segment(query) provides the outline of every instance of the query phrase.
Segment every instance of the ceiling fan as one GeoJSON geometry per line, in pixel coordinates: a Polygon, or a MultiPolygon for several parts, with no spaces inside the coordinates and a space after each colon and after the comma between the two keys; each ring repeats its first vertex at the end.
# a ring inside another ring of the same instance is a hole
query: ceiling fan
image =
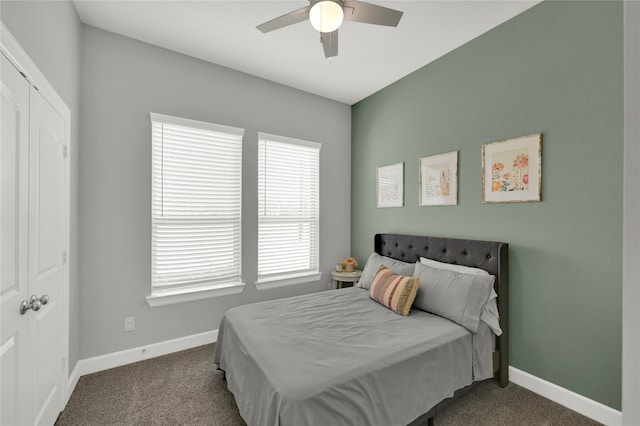
{"type": "Polygon", "coordinates": [[[404,12],[372,4],[354,0],[311,0],[309,5],[259,25],[256,28],[265,33],[275,30],[309,19],[313,27],[320,32],[321,40],[326,58],[330,58],[338,55],[338,29],[344,20],[357,22],[396,27],[404,12]]]}

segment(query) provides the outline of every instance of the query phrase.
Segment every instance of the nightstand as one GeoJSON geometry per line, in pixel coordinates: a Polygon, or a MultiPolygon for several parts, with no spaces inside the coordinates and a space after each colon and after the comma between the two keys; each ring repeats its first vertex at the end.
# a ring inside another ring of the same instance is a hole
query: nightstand
{"type": "Polygon", "coordinates": [[[356,284],[359,280],[362,274],[362,270],[354,270],[353,272],[349,272],[341,271],[343,272],[332,271],[331,273],[333,280],[333,288],[338,289],[346,287],[350,287],[356,284]]]}

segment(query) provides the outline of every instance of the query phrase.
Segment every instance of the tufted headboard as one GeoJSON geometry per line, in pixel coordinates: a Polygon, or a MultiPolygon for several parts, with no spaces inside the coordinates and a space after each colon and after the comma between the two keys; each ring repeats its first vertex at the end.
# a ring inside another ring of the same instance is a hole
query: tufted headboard
{"type": "Polygon", "coordinates": [[[423,257],[441,262],[461,265],[483,269],[496,277],[495,284],[495,290],[498,295],[498,306],[500,317],[500,324],[503,334],[496,339],[496,350],[494,354],[494,376],[504,388],[508,383],[508,334],[508,243],[485,241],[457,239],[449,238],[392,234],[376,234],[374,241],[375,252],[383,256],[389,257],[406,262],[414,263],[423,257]]]}

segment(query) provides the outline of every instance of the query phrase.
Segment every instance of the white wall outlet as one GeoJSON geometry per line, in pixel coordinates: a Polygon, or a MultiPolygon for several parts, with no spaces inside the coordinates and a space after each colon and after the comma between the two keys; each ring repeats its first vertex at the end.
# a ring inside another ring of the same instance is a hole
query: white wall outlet
{"type": "Polygon", "coordinates": [[[124,332],[134,331],[135,329],[135,317],[125,317],[124,320],[124,332]]]}

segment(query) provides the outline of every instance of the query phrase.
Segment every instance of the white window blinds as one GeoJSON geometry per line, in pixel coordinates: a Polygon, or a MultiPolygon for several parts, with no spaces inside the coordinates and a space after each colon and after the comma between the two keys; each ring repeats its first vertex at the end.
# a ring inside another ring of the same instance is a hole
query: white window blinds
{"type": "Polygon", "coordinates": [[[241,283],[241,212],[242,144],[243,130],[229,127],[161,115],[152,113],[152,277],[152,294],[170,291],[191,290],[195,287],[241,283]]]}
{"type": "Polygon", "coordinates": [[[274,278],[309,275],[319,272],[319,153],[321,144],[259,133],[258,184],[258,233],[258,281],[265,281],[274,278]]]}

